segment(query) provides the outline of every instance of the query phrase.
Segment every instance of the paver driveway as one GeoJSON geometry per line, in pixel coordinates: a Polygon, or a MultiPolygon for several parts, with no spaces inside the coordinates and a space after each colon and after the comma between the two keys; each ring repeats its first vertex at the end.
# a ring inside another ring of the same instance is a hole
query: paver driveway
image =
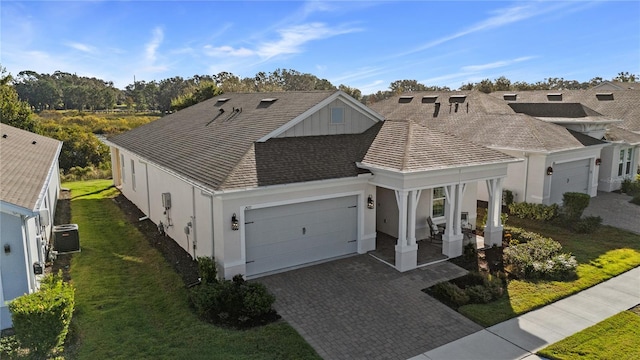
{"type": "Polygon", "coordinates": [[[603,224],[608,225],[627,230],[640,234],[640,206],[630,203],[632,197],[628,195],[610,192],[598,192],[597,196],[590,199],[589,205],[584,212],[584,216],[600,216],[603,220],[603,224]]]}
{"type": "Polygon", "coordinates": [[[279,314],[301,334],[324,359],[406,359],[478,331],[481,327],[420,291],[438,282],[461,276],[466,271],[450,263],[445,262],[402,273],[364,254],[342,259],[258,279],[277,297],[275,306],[279,314]]]}

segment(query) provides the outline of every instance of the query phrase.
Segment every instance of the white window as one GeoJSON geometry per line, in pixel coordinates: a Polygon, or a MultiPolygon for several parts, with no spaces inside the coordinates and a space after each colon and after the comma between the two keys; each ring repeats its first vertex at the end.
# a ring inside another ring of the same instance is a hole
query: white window
{"type": "Polygon", "coordinates": [[[432,218],[445,217],[445,203],[446,201],[445,196],[444,187],[433,188],[432,199],[432,218]]]}
{"type": "Polygon", "coordinates": [[[135,170],[135,163],[133,159],[131,161],[131,170],[132,184],[132,188],[135,192],[136,189],[136,185],[135,170]]]}
{"type": "Polygon", "coordinates": [[[331,108],[331,119],[330,123],[333,125],[338,124],[344,124],[344,108],[342,107],[333,107],[335,108],[331,108]]]}
{"type": "Polygon", "coordinates": [[[619,162],[618,167],[618,176],[627,175],[625,176],[631,175],[631,167],[633,155],[632,147],[627,149],[620,150],[619,162]]]}
{"type": "Polygon", "coordinates": [[[124,156],[122,153],[120,156],[121,174],[121,182],[124,183],[125,183],[125,165],[124,156]]]}

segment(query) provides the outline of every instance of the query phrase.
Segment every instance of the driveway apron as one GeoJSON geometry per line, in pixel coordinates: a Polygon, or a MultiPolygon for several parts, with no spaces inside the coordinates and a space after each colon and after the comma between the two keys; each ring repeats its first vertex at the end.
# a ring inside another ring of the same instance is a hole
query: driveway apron
{"type": "Polygon", "coordinates": [[[640,206],[630,203],[632,197],[628,195],[611,192],[598,192],[597,196],[590,199],[589,205],[584,212],[584,216],[600,216],[603,220],[603,224],[631,231],[640,234],[640,206]]]}
{"type": "Polygon", "coordinates": [[[444,262],[402,273],[364,254],[264,277],[259,279],[277,298],[275,307],[279,314],[301,334],[324,359],[407,359],[478,331],[481,327],[421,291],[435,283],[464,275],[466,271],[448,262],[444,262]]]}

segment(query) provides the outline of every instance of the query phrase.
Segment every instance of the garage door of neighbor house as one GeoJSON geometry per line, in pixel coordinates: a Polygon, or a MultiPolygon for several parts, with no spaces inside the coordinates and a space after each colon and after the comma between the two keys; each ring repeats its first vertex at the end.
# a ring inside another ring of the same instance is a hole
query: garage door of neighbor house
{"type": "Polygon", "coordinates": [[[249,276],[349,254],[357,252],[357,216],[358,210],[357,196],[351,196],[249,210],[245,211],[246,271],[246,275],[249,276]]]}
{"type": "Polygon", "coordinates": [[[551,184],[551,194],[550,198],[551,202],[556,203],[562,202],[564,193],[569,192],[575,192],[588,193],[590,159],[584,159],[584,160],[555,164],[553,167],[553,172],[551,184]]]}

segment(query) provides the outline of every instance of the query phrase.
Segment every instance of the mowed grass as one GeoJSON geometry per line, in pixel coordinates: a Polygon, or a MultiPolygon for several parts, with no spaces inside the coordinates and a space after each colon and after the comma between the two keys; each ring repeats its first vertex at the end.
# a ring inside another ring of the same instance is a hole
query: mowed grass
{"type": "Polygon", "coordinates": [[[640,310],[625,311],[571,336],[538,352],[542,356],[551,359],[602,359],[631,360],[640,359],[640,347],[637,342],[640,337],[640,310]]]}
{"type": "Polygon", "coordinates": [[[242,331],[219,328],[201,321],[190,311],[187,298],[187,290],[179,277],[169,266],[158,251],[148,245],[147,241],[137,229],[128,223],[124,215],[112,199],[118,192],[109,181],[100,180],[63,184],[71,190],[72,222],[78,224],[82,251],[74,255],[70,267],[71,280],[76,289],[76,309],[73,320],[71,342],[64,356],[69,359],[320,359],[315,352],[294,329],[282,321],[258,328],[242,331]]]}
{"type": "Polygon", "coordinates": [[[506,296],[495,302],[487,304],[472,304],[463,306],[458,310],[466,316],[484,326],[490,326],[551,303],[604,281],[640,265],[640,235],[608,226],[603,226],[593,234],[577,234],[556,225],[539,221],[526,220],[510,217],[507,224],[536,232],[560,242],[564,252],[569,252],[575,255],[579,264],[577,270],[577,279],[570,281],[531,281],[511,280],[508,284],[506,296]]]}

